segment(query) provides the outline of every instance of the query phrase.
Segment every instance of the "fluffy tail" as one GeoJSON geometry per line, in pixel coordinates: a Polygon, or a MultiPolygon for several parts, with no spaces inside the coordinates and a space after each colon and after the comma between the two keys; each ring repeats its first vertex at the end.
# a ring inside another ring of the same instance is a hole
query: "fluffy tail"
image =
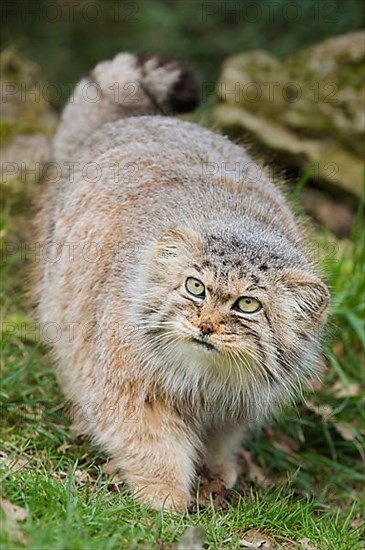
{"type": "Polygon", "coordinates": [[[199,102],[199,86],[195,76],[176,61],[163,59],[155,55],[120,53],[112,60],[99,63],[87,78],[80,81],[63,112],[60,124],[53,143],[53,156],[56,161],[70,160],[85,137],[105,123],[125,117],[155,113],[168,114],[193,111],[199,102]]]}

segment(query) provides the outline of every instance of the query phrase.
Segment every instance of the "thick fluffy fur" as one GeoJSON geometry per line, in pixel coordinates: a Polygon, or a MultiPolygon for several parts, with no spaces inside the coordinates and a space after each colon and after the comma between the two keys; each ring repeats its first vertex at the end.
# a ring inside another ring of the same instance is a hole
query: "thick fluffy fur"
{"type": "Polygon", "coordinates": [[[86,79],[77,86],[73,100],[67,105],[54,144],[55,160],[61,163],[62,173],[73,162],[72,173],[46,186],[38,219],[39,234],[44,251],[38,273],[37,293],[40,320],[48,326],[57,323],[60,329],[53,345],[61,383],[67,397],[73,402],[80,427],[108,452],[137,498],[152,506],[185,508],[189,505],[196,468],[203,462],[231,487],[238,476],[235,455],[247,426],[260,421],[299,392],[304,379],[315,374],[319,351],[319,336],[325,321],[329,296],[308,256],[302,234],[284,197],[243,149],[224,138],[194,124],[163,116],[140,116],[158,110],[164,112],[195,106],[197,85],[190,75],[173,62],[160,62],[155,58],[123,54],[96,67],[91,76],[101,89],[101,100],[88,103],[83,95],[86,79]],[[240,296],[250,296],[262,303],[262,308],[254,314],[240,313],[235,306],[240,296]],[[206,291],[204,298],[191,296],[184,286],[188,276],[203,281],[206,291]],[[132,82],[135,102],[130,105],[124,93],[132,82]],[[257,178],[247,178],[247,167],[256,169],[257,178]],[[109,91],[119,89],[117,97],[109,91]]]}

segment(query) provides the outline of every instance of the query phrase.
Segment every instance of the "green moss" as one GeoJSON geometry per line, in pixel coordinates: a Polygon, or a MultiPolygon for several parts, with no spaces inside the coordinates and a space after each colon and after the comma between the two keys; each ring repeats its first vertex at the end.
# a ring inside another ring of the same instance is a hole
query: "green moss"
{"type": "Polygon", "coordinates": [[[3,146],[9,143],[10,142],[17,131],[17,124],[12,121],[5,120],[1,120],[0,123],[0,145],[3,146]]]}

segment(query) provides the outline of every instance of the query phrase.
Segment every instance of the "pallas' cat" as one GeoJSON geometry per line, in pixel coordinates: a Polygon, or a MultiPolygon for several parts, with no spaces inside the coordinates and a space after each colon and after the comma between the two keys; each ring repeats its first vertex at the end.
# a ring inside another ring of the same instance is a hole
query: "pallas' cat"
{"type": "Polygon", "coordinates": [[[325,322],[330,297],[311,260],[306,239],[283,195],[245,151],[222,136],[168,114],[191,110],[197,105],[198,85],[194,77],[176,62],[145,55],[119,54],[111,61],[102,62],[79,84],[65,109],[54,142],[55,176],[43,191],[37,223],[42,252],[37,275],[38,314],[42,324],[57,328],[52,347],[62,388],[71,402],[79,429],[93,438],[111,457],[131,492],[142,502],[156,508],[186,509],[192,499],[194,475],[202,464],[232,488],[238,476],[236,455],[247,427],[260,422],[299,393],[306,380],[318,371],[320,334],[325,322]]]}

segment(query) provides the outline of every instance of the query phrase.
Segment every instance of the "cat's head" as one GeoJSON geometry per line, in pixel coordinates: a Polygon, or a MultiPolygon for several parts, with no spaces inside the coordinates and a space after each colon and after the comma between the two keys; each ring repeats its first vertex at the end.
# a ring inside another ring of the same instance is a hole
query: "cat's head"
{"type": "Polygon", "coordinates": [[[176,228],[165,231],[157,241],[149,261],[145,294],[140,301],[144,327],[151,343],[165,354],[170,353],[172,358],[184,354],[195,364],[224,369],[261,380],[272,381],[293,377],[294,372],[310,370],[310,363],[316,361],[316,350],[319,336],[325,322],[329,299],[328,291],[294,244],[280,235],[268,241],[257,230],[238,235],[228,229],[223,235],[213,231],[202,234],[195,231],[176,228]]]}

